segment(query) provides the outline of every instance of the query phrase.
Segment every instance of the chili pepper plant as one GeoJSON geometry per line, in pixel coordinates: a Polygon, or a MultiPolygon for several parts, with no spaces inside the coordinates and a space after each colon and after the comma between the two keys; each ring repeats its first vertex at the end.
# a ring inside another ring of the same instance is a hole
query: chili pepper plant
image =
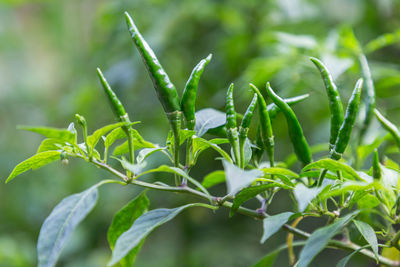
{"type": "Polygon", "coordinates": [[[313,96],[308,94],[287,98],[278,94],[274,84],[267,83],[259,88],[252,84],[243,90],[252,91],[253,96],[245,113],[240,115],[235,108],[234,95],[237,89],[233,83],[227,86],[225,112],[209,108],[196,111],[195,106],[199,81],[208,64],[212,64],[211,53],[194,67],[180,98],[177,90],[151,48],[139,31],[129,14],[125,13],[129,33],[142,58],[170,126],[163,146],[143,138],[135,127],[138,122],[128,115],[122,102],[114,92],[100,68],[96,72],[117,122],[102,127],[90,134],[84,116],[76,115],[77,124],[71,123],[67,129],[24,126],[20,128],[45,136],[35,155],[17,165],[5,182],[10,182],[21,173],[42,167],[52,162],[79,159],[104,170],[113,179],[105,179],[84,191],[64,198],[53,210],[43,223],[37,243],[38,267],[54,267],[71,233],[96,205],[99,187],[116,184],[129,191],[132,186],[145,189],[116,213],[107,232],[107,237],[111,251],[108,265],[132,266],[147,236],[154,230],[188,209],[207,209],[215,213],[222,209],[230,209],[230,216],[244,216],[258,220],[262,232],[260,243],[267,242],[272,235],[281,230],[287,231],[288,237],[281,247],[269,252],[257,262],[248,262],[249,266],[271,266],[278,253],[288,249],[290,263],[300,267],[308,266],[323,249],[330,248],[348,251],[348,255],[339,262],[337,266],[345,266],[354,254],[358,253],[377,263],[388,266],[400,266],[400,262],[393,258],[393,250],[400,250],[400,234],[395,226],[400,222],[398,174],[400,166],[385,155],[387,149],[400,148],[400,130],[376,109],[373,79],[361,47],[353,51],[361,66],[360,80],[356,81],[350,99],[343,101],[328,68],[318,58],[311,58],[310,65],[314,64],[322,77],[321,90],[325,90],[330,110],[330,136],[325,145],[310,146],[292,106],[313,96]],[[173,192],[197,197],[198,202],[188,202],[180,207],[149,209],[150,200],[145,194],[149,190],[173,192]],[[360,144],[374,115],[388,133],[381,141],[368,146],[361,158],[350,144],[360,144]],[[286,123],[293,151],[287,151],[287,160],[276,161],[273,127],[274,123],[286,123]],[[215,160],[221,162],[221,169],[212,171],[202,179],[191,175],[192,168],[197,165],[200,154],[209,149],[215,150],[218,156],[215,160]],[[286,191],[293,199],[292,209],[271,213],[268,209],[278,191],[286,191]],[[296,225],[305,217],[317,217],[325,221],[324,225],[308,233],[296,225]],[[163,153],[171,163],[147,169],[146,162],[154,153],[163,153]],[[168,182],[148,181],[148,174],[173,173],[174,179],[168,182]],[[209,191],[213,186],[226,183],[226,195],[212,195],[209,191]],[[259,201],[259,209],[249,209],[246,202],[252,199],[259,201]],[[365,117],[359,116],[359,105],[366,101],[365,117]],[[301,247],[300,254],[294,255],[294,247],[301,247]],[[274,120],[279,112],[286,120],[274,120]],[[361,117],[363,127],[354,127],[361,117]],[[119,162],[117,166],[109,164],[111,160],[119,162]],[[362,238],[354,239],[354,231],[362,238]],[[116,141],[121,139],[125,141],[116,146],[116,141]],[[297,162],[301,169],[292,167],[297,162]],[[257,133],[253,139],[249,132],[257,133]],[[324,151],[326,156],[317,157],[324,151]]]}

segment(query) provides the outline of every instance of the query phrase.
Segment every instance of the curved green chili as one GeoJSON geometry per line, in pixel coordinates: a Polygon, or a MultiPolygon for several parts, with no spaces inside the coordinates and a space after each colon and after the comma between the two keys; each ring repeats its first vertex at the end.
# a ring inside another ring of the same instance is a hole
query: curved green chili
{"type": "Polygon", "coordinates": [[[240,158],[241,168],[244,168],[245,162],[245,154],[244,149],[245,143],[248,133],[251,122],[257,102],[257,94],[254,94],[253,98],[245,113],[240,125],[239,130],[239,142],[240,158]]]}
{"type": "MultiPolygon", "coordinates": [[[[126,22],[133,41],[139,51],[145,65],[151,78],[158,97],[166,113],[174,135],[174,166],[179,168],[179,152],[180,142],[179,144],[180,137],[181,121],[180,102],[178,94],[175,87],[169,78],[169,77],[161,65],[156,56],[137,28],[129,14],[125,11],[126,22]]],[[[175,176],[176,183],[178,183],[178,176],[175,176]]]]}
{"type": "Polygon", "coordinates": [[[235,158],[235,162],[239,167],[240,165],[240,153],[238,143],[238,136],[235,107],[234,108],[233,91],[234,85],[235,84],[231,83],[228,89],[226,96],[226,101],[225,105],[226,113],[226,122],[225,126],[227,131],[227,136],[232,147],[234,156],[235,158]]]}
{"type": "MultiPolygon", "coordinates": [[[[283,99],[289,106],[291,106],[300,102],[309,97],[309,94],[304,94],[295,97],[283,99]]],[[[274,103],[272,103],[268,105],[267,108],[271,122],[273,120],[280,111],[279,107],[274,103]]]]}
{"type": "Polygon", "coordinates": [[[363,79],[361,77],[357,82],[354,89],[346,110],[346,114],[342,125],[339,131],[337,139],[334,147],[331,152],[331,158],[336,160],[340,159],[348,144],[350,139],[353,126],[358,112],[360,100],[361,91],[363,83],[363,79]]]}
{"type": "Polygon", "coordinates": [[[128,116],[123,105],[114,92],[105,78],[100,68],[97,68],[97,74],[103,87],[105,93],[106,93],[107,97],[115,115],[117,116],[119,121],[127,121],[127,116],[128,116]]]}
{"type": "Polygon", "coordinates": [[[377,109],[374,109],[374,112],[378,120],[381,124],[392,136],[396,143],[400,150],[400,132],[398,128],[381,114],[377,109]]]}
{"type": "Polygon", "coordinates": [[[137,28],[129,14],[125,12],[126,21],[133,40],[136,46],[139,51],[141,56],[150,75],[154,86],[156,90],[158,97],[166,113],[169,113],[180,110],[180,104],[179,97],[177,93],[176,89],[172,82],[170,81],[169,77],[161,65],[153,51],[143,37],[137,28]]]}
{"type": "Polygon", "coordinates": [[[185,86],[182,97],[181,102],[181,109],[183,113],[186,123],[186,127],[190,130],[194,130],[195,126],[195,104],[198,85],[200,79],[205,67],[210,61],[212,57],[212,53],[206,57],[208,58],[203,59],[196,65],[191,74],[185,86]]]}
{"type": "Polygon", "coordinates": [[[306,139],[304,135],[300,124],[294,112],[287,103],[274,92],[269,83],[267,83],[266,89],[273,102],[278,106],[284,115],[286,119],[289,131],[289,135],[293,145],[295,153],[300,161],[305,165],[309,164],[312,160],[312,155],[308,144],[306,139]]]}
{"type": "Polygon", "coordinates": [[[362,142],[362,140],[371,122],[371,120],[374,114],[374,110],[376,105],[376,101],[374,84],[373,82],[371,73],[366,56],[364,54],[360,54],[359,57],[359,61],[361,68],[362,74],[365,81],[366,95],[366,112],[365,117],[362,128],[361,127],[360,133],[360,137],[359,141],[362,142]]]}
{"type": "Polygon", "coordinates": [[[340,97],[337,87],[334,82],[332,76],[327,68],[321,61],[316,58],[311,57],[310,59],[319,70],[324,83],[329,100],[329,104],[331,116],[331,120],[330,137],[329,145],[330,151],[334,147],[338,134],[340,128],[343,122],[344,118],[343,106],[340,97]]]}
{"type": "MultiPolygon", "coordinates": [[[[118,98],[105,78],[100,68],[97,68],[97,73],[104,90],[108,98],[110,104],[113,110],[119,121],[124,122],[130,123],[132,121],[130,121],[128,113],[126,113],[124,106],[118,98]]],[[[130,162],[130,163],[134,164],[134,157],[133,132],[131,126],[125,126],[121,128],[125,131],[128,139],[130,162]]]]}
{"type": "Polygon", "coordinates": [[[374,150],[373,161],[372,167],[373,171],[373,177],[374,179],[378,179],[381,178],[382,174],[380,165],[379,161],[379,157],[378,150],[376,149],[374,150]]]}
{"type": "Polygon", "coordinates": [[[253,91],[257,94],[258,98],[257,97],[259,115],[260,125],[261,125],[260,130],[261,137],[264,149],[265,149],[268,155],[270,162],[271,167],[275,166],[274,165],[274,138],[269,114],[266,103],[262,95],[258,89],[257,87],[250,83],[250,86],[253,91]]]}
{"type": "Polygon", "coordinates": [[[254,95],[251,102],[248,107],[243,117],[240,127],[244,129],[249,128],[250,126],[251,121],[253,116],[257,101],[257,94],[254,94],[254,95]]]}

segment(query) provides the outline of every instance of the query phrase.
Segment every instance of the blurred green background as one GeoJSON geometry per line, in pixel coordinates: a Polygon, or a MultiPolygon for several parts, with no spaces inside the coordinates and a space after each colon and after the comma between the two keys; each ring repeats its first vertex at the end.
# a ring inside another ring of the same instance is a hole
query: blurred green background
{"type": "MultiPolygon", "coordinates": [[[[77,113],[84,115],[88,121],[90,132],[115,120],[96,78],[95,68],[100,67],[127,108],[132,119],[143,121],[137,128],[148,140],[161,144],[165,142],[168,125],[143,64],[128,34],[123,15],[124,10],[130,12],[143,34],[155,51],[180,93],[192,69],[199,60],[212,53],[214,57],[204,72],[199,88],[198,109],[208,107],[223,109],[225,91],[230,82],[235,82],[235,100],[238,111],[243,112],[252,97],[247,84],[252,82],[261,87],[267,80],[284,98],[310,92],[310,98],[294,108],[301,122],[310,145],[326,142],[329,130],[329,114],[325,92],[319,74],[308,58],[314,56],[321,58],[333,72],[345,104],[360,73],[356,60],[341,45],[341,34],[351,27],[362,45],[385,33],[394,32],[400,28],[400,2],[396,0],[271,0],[267,1],[245,0],[228,1],[196,0],[112,0],[0,0],[0,176],[3,182],[15,165],[34,153],[42,138],[35,134],[16,130],[18,124],[67,127],[77,113]]],[[[281,232],[275,235],[264,245],[259,244],[262,227],[261,222],[239,215],[228,220],[228,211],[218,211],[216,215],[207,210],[197,208],[185,212],[153,233],[147,240],[137,260],[136,266],[250,266],[269,251],[285,242],[286,234],[281,232]]],[[[71,160],[67,167],[58,162],[39,170],[26,173],[9,184],[0,184],[0,267],[36,266],[35,247],[41,224],[54,206],[67,195],[82,191],[100,179],[107,178],[108,174],[77,160],[71,160]]],[[[78,228],[63,252],[58,266],[104,266],[111,254],[106,240],[106,232],[115,212],[138,194],[139,188],[110,185],[102,188],[98,206],[78,228]]],[[[400,123],[400,45],[394,44],[367,55],[372,71],[377,93],[377,105],[396,123],[400,123]]],[[[280,115],[274,123],[278,161],[292,152],[286,133],[286,124],[280,115]]],[[[169,193],[148,192],[153,207],[173,207],[194,199],[169,193]]],[[[211,170],[222,167],[219,161],[214,161],[215,154],[211,150],[200,157],[201,164],[192,171],[193,176],[200,179],[211,170]]],[[[313,266],[329,266],[348,253],[327,249],[313,261],[313,266]]],[[[278,194],[268,211],[272,213],[294,209],[292,200],[285,194],[278,194]]],[[[324,222],[304,219],[299,226],[309,230],[324,222]]],[[[351,266],[373,266],[373,262],[355,256],[351,266]]],[[[276,266],[288,266],[287,253],[282,253],[276,266]]],[[[163,156],[153,155],[152,164],[166,161],[163,156]]],[[[222,195],[225,189],[221,185],[213,193],[222,195]]],[[[370,135],[379,128],[374,120],[370,135]]],[[[256,207],[258,203],[248,203],[256,207]]]]}

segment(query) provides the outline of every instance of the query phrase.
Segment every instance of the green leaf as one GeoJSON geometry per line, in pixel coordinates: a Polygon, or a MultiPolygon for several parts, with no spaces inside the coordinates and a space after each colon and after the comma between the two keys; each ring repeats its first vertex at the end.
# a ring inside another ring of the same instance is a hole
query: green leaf
{"type": "Polygon", "coordinates": [[[279,186],[277,187],[290,188],[283,184],[277,183],[272,182],[274,183],[263,184],[255,186],[247,187],[240,191],[235,197],[233,201],[233,204],[230,211],[230,217],[234,216],[233,215],[242,204],[247,201],[255,197],[259,194],[265,191],[269,188],[279,186]]]}
{"type": "Polygon", "coordinates": [[[75,131],[71,131],[68,129],[60,128],[44,127],[24,126],[18,126],[17,128],[21,130],[24,130],[34,132],[45,136],[45,137],[67,142],[71,144],[75,144],[76,140],[76,133],[75,131]]]}
{"type": "Polygon", "coordinates": [[[167,148],[165,147],[156,147],[154,148],[145,148],[140,151],[136,159],[137,162],[139,163],[143,162],[146,158],[155,153],[159,151],[165,150],[167,148]]]}
{"type": "Polygon", "coordinates": [[[172,167],[165,165],[161,165],[160,167],[146,171],[137,176],[136,175],[136,179],[143,175],[150,173],[157,172],[164,172],[176,174],[185,178],[190,182],[196,186],[211,199],[211,196],[207,189],[204,188],[198,181],[191,177],[184,171],[181,169],[176,167],[172,167]]]}
{"type": "Polygon", "coordinates": [[[297,202],[298,206],[298,210],[299,212],[303,212],[316,196],[321,192],[324,187],[323,186],[319,187],[309,188],[304,185],[305,184],[300,183],[298,184],[297,184],[293,191],[293,193],[297,202]]]}
{"type": "MultiPolygon", "coordinates": [[[[145,193],[145,190],[142,193],[132,200],[120,210],[116,213],[109,228],[107,234],[107,238],[112,251],[118,238],[132,226],[133,222],[146,212],[147,212],[150,204],[150,202],[145,193]]],[[[131,267],[135,260],[137,254],[140,249],[141,245],[139,245],[119,261],[120,265],[124,267],[131,267]]]]}
{"type": "Polygon", "coordinates": [[[377,207],[380,203],[379,199],[376,196],[372,194],[368,194],[367,192],[362,192],[361,190],[361,193],[364,193],[361,198],[357,199],[359,200],[356,199],[358,208],[361,209],[372,209],[375,207],[377,207]]]}
{"type": "Polygon", "coordinates": [[[313,162],[309,164],[302,169],[302,172],[312,169],[327,169],[333,172],[340,171],[341,171],[345,174],[347,174],[348,175],[344,177],[350,177],[354,180],[360,180],[365,181],[353,168],[348,165],[338,161],[331,159],[322,159],[315,162],[313,162]]]}
{"type": "Polygon", "coordinates": [[[244,170],[224,160],[223,164],[225,171],[226,180],[227,188],[227,193],[232,196],[233,196],[243,188],[248,186],[256,180],[257,178],[262,176],[264,174],[259,170],[244,170]]]}
{"type": "Polygon", "coordinates": [[[299,175],[292,171],[288,169],[276,167],[270,167],[268,168],[262,168],[261,171],[262,171],[267,175],[279,175],[291,177],[295,178],[299,178],[299,175]]]}
{"type": "Polygon", "coordinates": [[[263,222],[263,228],[264,230],[263,235],[260,241],[261,244],[265,242],[268,238],[277,232],[289,219],[293,214],[292,212],[285,212],[276,215],[270,216],[264,219],[263,222]]]}
{"type": "Polygon", "coordinates": [[[198,137],[194,137],[193,140],[193,147],[194,161],[195,163],[197,159],[201,152],[208,148],[212,148],[220,154],[227,161],[232,163],[232,159],[230,157],[228,153],[227,153],[216,144],[219,144],[229,142],[227,139],[220,139],[206,140],[202,138],[198,137]]]}
{"type": "Polygon", "coordinates": [[[375,51],[385,47],[396,43],[400,43],[400,30],[398,30],[392,33],[388,33],[384,34],[369,42],[365,47],[365,52],[367,53],[371,53],[375,51]]]}
{"type": "Polygon", "coordinates": [[[353,220],[354,224],[371,247],[374,253],[377,260],[378,261],[379,261],[378,256],[378,243],[376,235],[374,229],[368,224],[364,222],[356,220],[353,220]]]}
{"type": "Polygon", "coordinates": [[[60,159],[61,152],[59,151],[45,151],[47,152],[43,152],[36,154],[33,156],[20,163],[14,168],[12,172],[7,179],[6,182],[7,183],[17,176],[31,169],[34,170],[44,166],[52,162],[60,159]]]}
{"type": "Polygon", "coordinates": [[[129,253],[133,249],[155,229],[161,225],[171,220],[181,212],[185,209],[190,207],[201,206],[206,207],[205,204],[198,203],[194,203],[171,209],[158,209],[152,210],[144,214],[135,221],[130,229],[122,234],[117,240],[112,254],[112,258],[108,264],[109,267],[117,263],[129,253]]]}
{"type": "Polygon", "coordinates": [[[129,123],[124,122],[121,122],[117,123],[105,126],[95,131],[92,135],[88,136],[87,141],[89,146],[93,148],[94,148],[102,136],[106,135],[109,132],[113,130],[122,126],[133,125],[138,123],[140,122],[136,122],[128,124],[129,123]]]}
{"type": "MultiPolygon", "coordinates": [[[[269,253],[265,256],[258,262],[254,265],[252,266],[255,267],[272,267],[276,259],[280,252],[287,249],[287,244],[283,245],[282,245],[269,253]]],[[[298,242],[293,242],[292,246],[294,247],[298,246],[302,246],[306,243],[303,241],[296,241],[298,242]]]]}
{"type": "Polygon", "coordinates": [[[94,207],[97,201],[98,195],[97,184],[83,192],[66,197],[57,205],[46,219],[43,224],[40,231],[37,247],[38,259],[38,267],[50,267],[55,266],[57,260],[70,235],[81,221],[83,220],[94,207]]]}
{"type": "Polygon", "coordinates": [[[197,111],[195,114],[196,122],[195,129],[198,137],[202,136],[210,129],[216,128],[225,124],[226,122],[226,117],[225,113],[211,108],[207,108],[197,111]]]}
{"type": "Polygon", "coordinates": [[[225,172],[221,170],[217,170],[217,171],[212,172],[205,176],[202,182],[202,184],[205,188],[209,188],[215,185],[225,182],[225,172]]]}
{"type": "MultiPolygon", "coordinates": [[[[157,145],[150,142],[144,140],[138,132],[134,129],[132,129],[132,131],[134,136],[133,141],[134,147],[135,149],[146,148],[154,148],[158,147],[157,145]]],[[[128,141],[125,141],[124,143],[114,148],[113,155],[120,155],[125,154],[129,152],[129,146],[128,141]]]]}
{"type": "Polygon", "coordinates": [[[57,139],[49,138],[45,138],[41,143],[37,151],[37,153],[39,153],[52,150],[57,150],[62,149],[62,148],[65,144],[66,143],[57,139]]]}
{"type": "Polygon", "coordinates": [[[354,255],[363,249],[364,249],[368,247],[369,247],[369,245],[365,245],[367,246],[364,246],[356,250],[347,256],[341,259],[336,266],[337,267],[345,267],[353,255],[354,255]]]}
{"type": "Polygon", "coordinates": [[[330,240],[332,238],[355,216],[360,212],[356,211],[348,214],[344,217],[337,220],[333,223],[327,226],[320,228],[314,232],[312,234],[307,241],[306,244],[300,253],[299,259],[297,265],[299,267],[304,267],[308,266],[317,254],[323,250],[330,240]]]}
{"type": "Polygon", "coordinates": [[[122,128],[117,128],[113,130],[106,136],[104,143],[104,145],[107,149],[108,148],[117,140],[120,139],[127,138],[126,134],[122,128]]]}
{"type": "Polygon", "coordinates": [[[192,136],[196,134],[196,131],[192,130],[182,129],[180,131],[180,145],[182,145],[186,140],[187,139],[192,136]]]}
{"type": "Polygon", "coordinates": [[[124,169],[129,171],[134,174],[139,175],[141,174],[143,170],[146,166],[147,164],[146,162],[142,162],[135,164],[133,164],[128,161],[124,158],[121,159],[115,158],[116,159],[119,161],[124,169]]]}

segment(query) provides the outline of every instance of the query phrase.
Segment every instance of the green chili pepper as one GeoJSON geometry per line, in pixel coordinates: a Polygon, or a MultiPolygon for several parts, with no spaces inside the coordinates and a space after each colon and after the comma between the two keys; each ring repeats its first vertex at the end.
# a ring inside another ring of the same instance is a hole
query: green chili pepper
{"type": "Polygon", "coordinates": [[[326,66],[319,60],[315,58],[309,58],[313,62],[320,72],[321,76],[323,79],[326,90],[329,100],[329,104],[331,116],[331,121],[330,138],[329,145],[330,151],[334,147],[337,137],[340,128],[342,124],[344,119],[344,115],[342,102],[337,88],[333,80],[332,76],[326,66]]]}
{"type": "Polygon", "coordinates": [[[210,61],[212,57],[211,53],[207,58],[203,59],[196,65],[191,74],[185,86],[182,97],[181,102],[181,109],[185,118],[186,123],[186,127],[190,130],[194,130],[195,126],[195,104],[198,85],[201,76],[206,66],[210,61]]]}
{"type": "Polygon", "coordinates": [[[381,124],[392,136],[396,143],[400,150],[400,132],[398,128],[381,114],[376,108],[374,111],[374,112],[378,120],[381,124]]]}
{"type": "Polygon", "coordinates": [[[272,129],[271,122],[266,103],[262,95],[258,89],[257,87],[252,84],[250,84],[251,89],[257,94],[258,108],[261,128],[260,126],[260,132],[263,144],[263,146],[267,152],[270,162],[271,167],[274,166],[274,138],[272,129]]]}
{"type": "Polygon", "coordinates": [[[278,106],[284,115],[286,119],[289,131],[289,135],[293,145],[295,153],[300,161],[305,165],[309,164],[312,160],[312,155],[308,144],[305,138],[300,124],[295,114],[288,104],[274,92],[269,83],[267,83],[266,89],[273,102],[278,106]]]}
{"type": "Polygon", "coordinates": [[[119,121],[128,122],[130,122],[127,114],[124,107],[121,102],[118,98],[115,93],[111,88],[100,69],[101,68],[97,68],[97,73],[101,83],[107,96],[114,113],[118,118],[119,121]]]}
{"type": "Polygon", "coordinates": [[[254,94],[253,98],[244,115],[240,126],[243,129],[249,128],[250,126],[251,121],[253,116],[257,101],[257,94],[254,94]]]}
{"type": "Polygon", "coordinates": [[[378,179],[381,178],[381,167],[380,167],[378,151],[376,148],[374,151],[373,160],[373,165],[372,163],[373,170],[373,177],[374,179],[378,179]]]}
{"type": "Polygon", "coordinates": [[[236,112],[235,111],[233,97],[233,91],[234,85],[235,84],[231,83],[228,89],[226,96],[226,127],[227,129],[231,129],[236,128],[237,124],[236,112]]]}
{"type": "MultiPolygon", "coordinates": [[[[104,76],[100,68],[97,68],[97,73],[104,90],[106,94],[110,104],[117,118],[120,122],[125,122],[129,123],[132,121],[130,121],[128,113],[127,114],[123,105],[114,92],[104,76]]],[[[125,131],[125,132],[128,138],[130,161],[133,165],[134,161],[134,153],[133,136],[133,132],[131,126],[125,126],[121,128],[125,131]]]]}
{"type": "Polygon", "coordinates": [[[354,89],[346,110],[346,114],[342,125],[339,131],[337,139],[334,147],[331,152],[331,158],[336,160],[340,159],[348,144],[350,139],[353,126],[358,112],[360,100],[361,91],[363,83],[363,79],[361,77],[357,82],[354,89]]]}
{"type": "MultiPolygon", "coordinates": [[[[300,102],[309,97],[309,94],[304,94],[295,97],[283,99],[289,106],[291,106],[300,102]]],[[[271,122],[272,121],[280,111],[279,107],[274,103],[272,103],[267,106],[267,108],[270,118],[271,122]]]]}
{"type": "Polygon", "coordinates": [[[233,83],[231,83],[228,89],[226,96],[226,124],[227,134],[228,138],[233,150],[234,158],[235,156],[235,161],[238,166],[240,166],[240,155],[238,143],[238,135],[236,118],[236,114],[234,106],[233,95],[233,87],[234,87],[233,83]]]}
{"type": "Polygon", "coordinates": [[[126,21],[133,40],[140,53],[142,58],[151,77],[159,99],[166,113],[169,113],[180,110],[180,103],[178,94],[175,87],[170,80],[167,74],[164,70],[153,51],[143,37],[137,28],[129,14],[125,12],[126,21]]]}
{"type": "Polygon", "coordinates": [[[253,98],[245,113],[240,126],[239,129],[239,140],[240,158],[241,168],[244,168],[245,162],[245,154],[244,149],[245,143],[248,133],[251,121],[251,120],[253,116],[257,101],[257,94],[254,94],[253,98]]]}
{"type": "Polygon", "coordinates": [[[362,140],[371,122],[371,120],[374,114],[374,110],[376,105],[376,101],[374,84],[373,82],[371,73],[366,56],[364,54],[360,54],[359,57],[359,61],[361,68],[362,74],[365,81],[366,95],[366,112],[365,117],[362,128],[361,127],[360,134],[360,142],[362,142],[362,140]]]}
{"type": "MultiPolygon", "coordinates": [[[[161,65],[153,51],[142,36],[129,14],[125,11],[126,22],[132,38],[136,46],[139,51],[151,78],[158,97],[166,113],[174,135],[174,166],[179,168],[179,152],[180,142],[179,144],[180,137],[181,121],[180,102],[178,94],[175,87],[169,78],[169,77],[161,65]]],[[[175,179],[178,185],[178,177],[176,174],[175,179]]]]}

